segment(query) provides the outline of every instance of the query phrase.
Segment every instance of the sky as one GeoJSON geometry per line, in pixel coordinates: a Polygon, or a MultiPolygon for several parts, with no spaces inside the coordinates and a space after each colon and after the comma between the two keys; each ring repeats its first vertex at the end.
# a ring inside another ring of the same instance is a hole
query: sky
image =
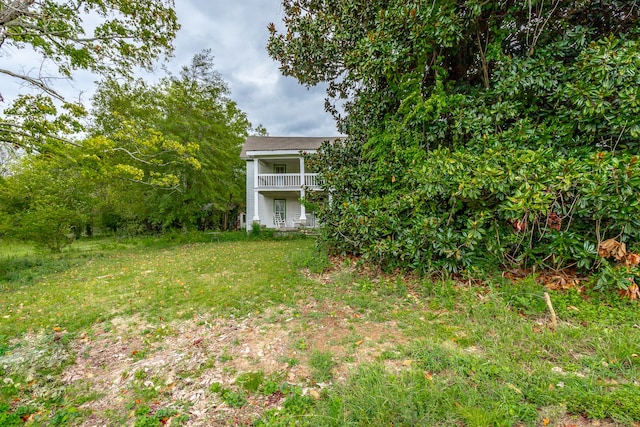
{"type": "MultiPolygon", "coordinates": [[[[231,97],[246,114],[254,127],[262,124],[271,136],[338,136],[334,120],[324,109],[325,87],[306,88],[293,78],[282,76],[275,61],[267,55],[266,46],[269,34],[266,26],[273,21],[281,31],[283,14],[280,0],[175,0],[178,19],[182,26],[174,42],[175,52],[166,67],[174,74],[178,73],[181,67],[189,64],[193,55],[205,49],[211,49],[216,67],[231,89],[231,97]]],[[[75,100],[79,99],[88,104],[98,77],[85,72],[74,73],[74,82],[56,82],[55,87],[66,96],[75,100]]],[[[0,62],[8,60],[21,69],[29,71],[37,70],[41,65],[39,59],[19,51],[12,55],[1,57],[0,62]]],[[[2,94],[7,102],[23,88],[13,87],[2,81],[2,94]]],[[[140,74],[141,78],[152,80],[165,74],[159,70],[156,75],[140,74]]]]}
{"type": "Polygon", "coordinates": [[[278,29],[283,29],[281,0],[176,0],[176,11],[182,27],[175,42],[175,57],[171,64],[188,64],[192,56],[204,48],[211,48],[217,69],[231,88],[231,97],[247,115],[254,126],[262,124],[272,136],[338,136],[333,117],[324,111],[325,87],[306,88],[293,78],[282,76],[278,68],[278,64],[269,57],[265,48],[269,34],[266,26],[273,21],[278,29]]]}

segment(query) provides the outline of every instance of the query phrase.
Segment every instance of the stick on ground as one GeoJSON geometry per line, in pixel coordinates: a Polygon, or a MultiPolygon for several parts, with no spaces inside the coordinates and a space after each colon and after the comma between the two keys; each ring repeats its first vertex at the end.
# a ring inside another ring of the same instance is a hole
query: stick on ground
{"type": "Polygon", "coordinates": [[[557,317],[554,309],[549,295],[548,292],[544,292],[544,297],[548,307],[551,314],[551,322],[554,327],[557,327],[557,317]]]}

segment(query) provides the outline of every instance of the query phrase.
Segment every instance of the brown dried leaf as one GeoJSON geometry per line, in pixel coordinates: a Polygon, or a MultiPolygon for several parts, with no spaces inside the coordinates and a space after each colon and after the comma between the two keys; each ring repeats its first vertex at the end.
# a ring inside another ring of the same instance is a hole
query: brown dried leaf
{"type": "Polygon", "coordinates": [[[640,289],[637,284],[633,283],[635,284],[630,285],[627,289],[621,289],[618,291],[619,295],[623,298],[626,298],[632,301],[640,299],[640,289]]]}
{"type": "Polygon", "coordinates": [[[628,253],[625,258],[623,264],[624,266],[631,267],[635,267],[639,265],[640,263],[640,255],[635,253],[628,253]]]}
{"type": "Polygon", "coordinates": [[[527,223],[526,219],[522,219],[524,220],[511,220],[509,221],[513,227],[516,232],[521,233],[519,232],[524,232],[527,228],[527,223]]]}
{"type": "Polygon", "coordinates": [[[566,290],[574,288],[579,285],[579,279],[571,277],[567,275],[555,275],[550,278],[546,283],[546,287],[551,290],[566,290]]]}
{"type": "Polygon", "coordinates": [[[559,215],[554,212],[552,212],[548,214],[546,223],[548,227],[557,231],[561,230],[562,223],[562,219],[559,215]]]}
{"type": "Polygon", "coordinates": [[[608,239],[600,243],[598,250],[598,253],[601,257],[606,258],[613,257],[616,261],[620,261],[625,258],[626,254],[626,247],[625,243],[619,242],[614,239],[608,239]]]}

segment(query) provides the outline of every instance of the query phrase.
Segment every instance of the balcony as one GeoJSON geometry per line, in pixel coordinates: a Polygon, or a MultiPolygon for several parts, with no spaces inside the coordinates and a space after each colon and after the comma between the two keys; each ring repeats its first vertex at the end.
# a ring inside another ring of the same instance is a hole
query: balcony
{"type": "Polygon", "coordinates": [[[258,189],[285,189],[289,190],[296,189],[300,189],[303,185],[308,188],[317,190],[321,188],[318,182],[317,174],[304,174],[304,184],[301,183],[301,174],[297,173],[280,173],[278,174],[258,174],[258,189]]]}

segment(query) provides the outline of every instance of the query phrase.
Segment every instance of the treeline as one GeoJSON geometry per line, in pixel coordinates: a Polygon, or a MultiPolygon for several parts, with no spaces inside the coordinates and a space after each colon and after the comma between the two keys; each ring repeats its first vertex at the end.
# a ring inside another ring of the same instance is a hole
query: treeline
{"type": "Polygon", "coordinates": [[[129,234],[160,232],[172,229],[192,230],[201,229],[225,230],[234,227],[237,214],[244,206],[244,169],[239,157],[240,148],[251,127],[246,116],[229,97],[227,85],[213,67],[213,58],[208,50],[194,56],[190,65],[183,67],[178,76],[168,75],[153,85],[141,80],[123,80],[107,79],[100,83],[92,102],[90,122],[85,128],[84,138],[71,142],[43,137],[35,149],[25,153],[0,179],[0,235],[32,241],[57,251],[81,234],[91,234],[96,231],[129,234]]]}

